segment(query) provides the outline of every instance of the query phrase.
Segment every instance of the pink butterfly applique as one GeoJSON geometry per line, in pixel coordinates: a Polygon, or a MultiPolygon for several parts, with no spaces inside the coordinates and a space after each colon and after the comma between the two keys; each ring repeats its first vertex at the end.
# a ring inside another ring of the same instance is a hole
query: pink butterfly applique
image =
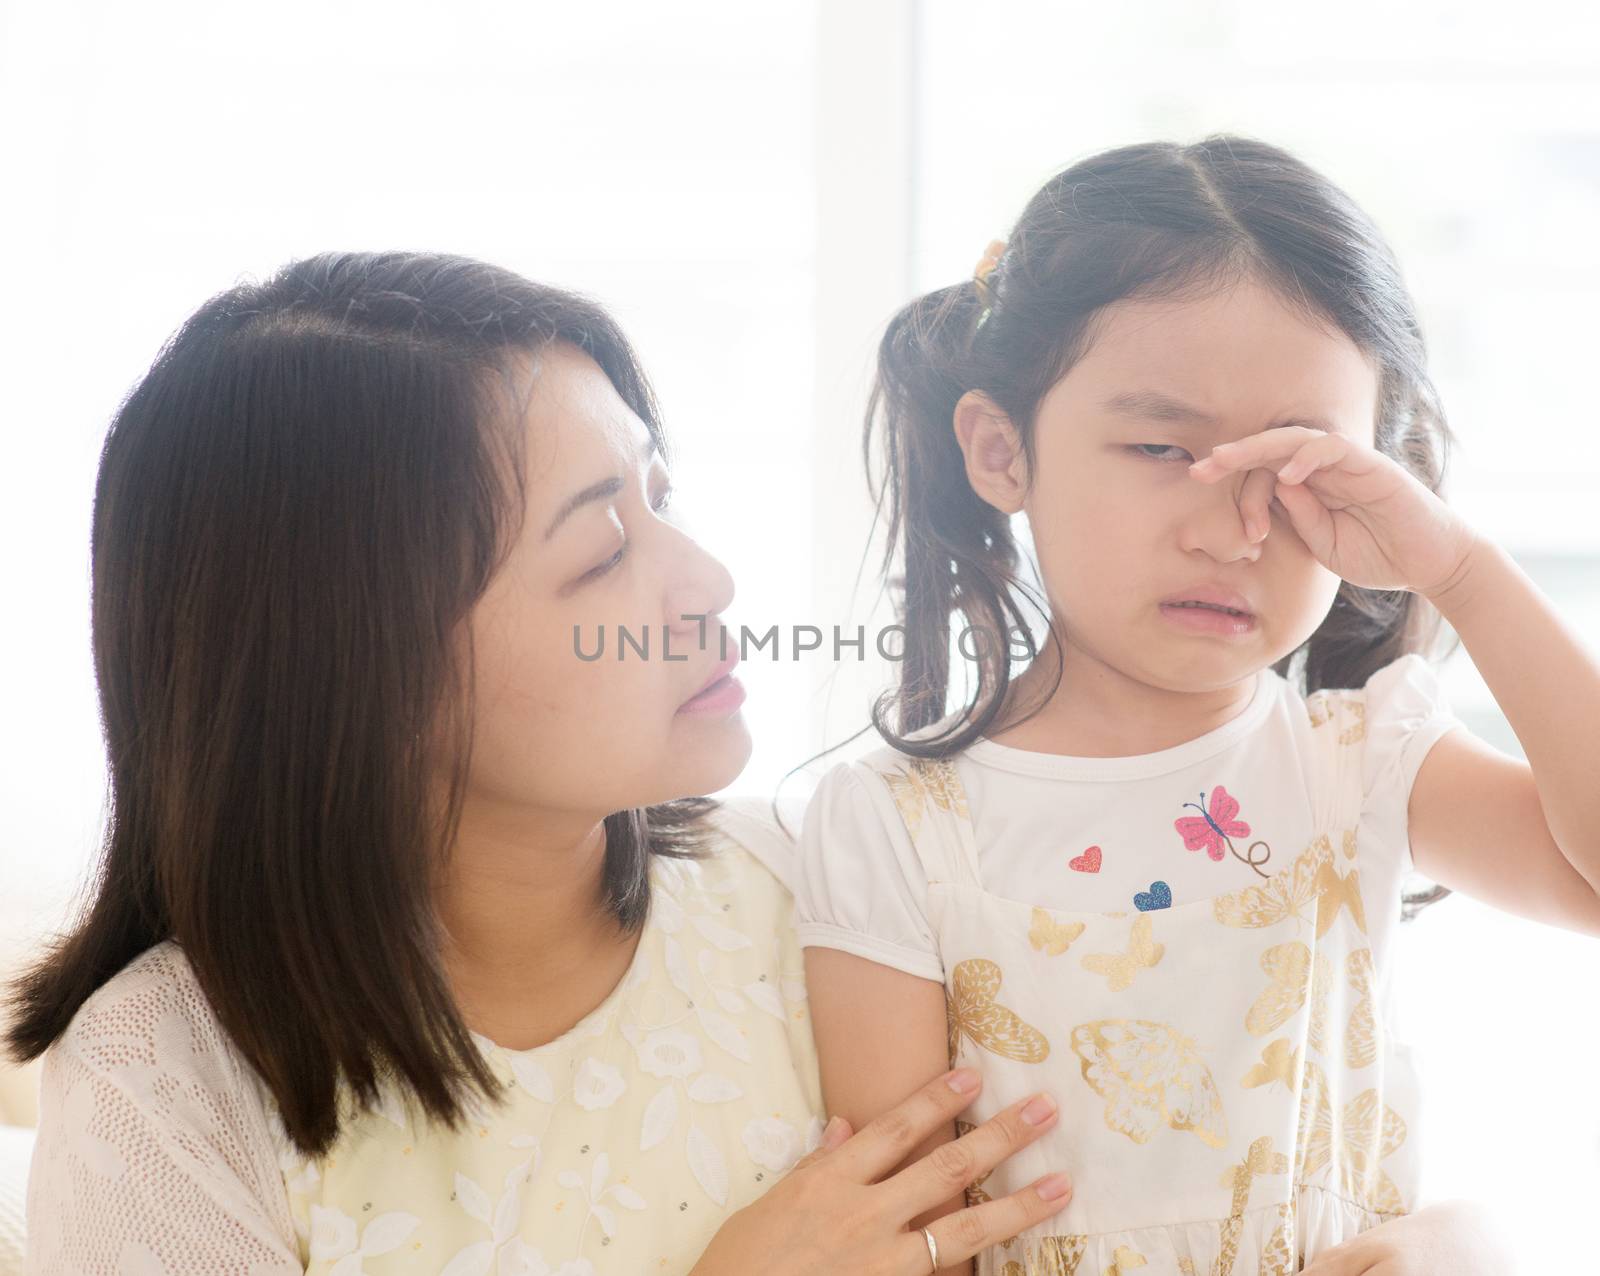
{"type": "Polygon", "coordinates": [[[1219,785],[1212,790],[1208,811],[1205,805],[1205,796],[1203,792],[1199,795],[1203,804],[1187,803],[1182,804],[1200,811],[1200,816],[1180,816],[1175,822],[1175,827],[1182,837],[1187,851],[1205,849],[1211,859],[1218,862],[1224,858],[1225,848],[1233,837],[1249,837],[1250,825],[1234,819],[1240,809],[1240,803],[1227,793],[1223,786],[1219,785]]]}

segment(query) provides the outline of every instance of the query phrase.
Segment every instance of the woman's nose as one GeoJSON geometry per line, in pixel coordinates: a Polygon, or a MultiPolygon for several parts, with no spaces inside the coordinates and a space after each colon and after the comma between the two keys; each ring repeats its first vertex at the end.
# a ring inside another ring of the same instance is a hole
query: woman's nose
{"type": "Polygon", "coordinates": [[[1194,484],[1197,489],[1181,526],[1179,543],[1184,550],[1200,550],[1220,563],[1243,559],[1254,562],[1261,556],[1262,542],[1251,542],[1239,503],[1250,471],[1245,471],[1213,484],[1194,484]]]}
{"type": "Polygon", "coordinates": [[[735,593],[735,584],[730,572],[719,560],[686,534],[680,533],[681,552],[674,563],[665,603],[667,610],[666,622],[669,628],[682,632],[698,632],[706,617],[715,616],[730,607],[735,593]]]}

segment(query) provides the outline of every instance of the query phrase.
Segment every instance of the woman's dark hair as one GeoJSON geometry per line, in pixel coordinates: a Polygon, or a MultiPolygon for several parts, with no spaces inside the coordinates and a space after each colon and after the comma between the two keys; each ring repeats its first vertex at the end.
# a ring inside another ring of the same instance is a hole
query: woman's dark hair
{"type": "MultiPolygon", "coordinates": [[[[903,567],[896,607],[907,634],[897,685],[874,704],[872,723],[888,743],[911,756],[948,758],[986,734],[1003,711],[1012,676],[1011,636],[1032,635],[1023,600],[1055,628],[1047,606],[1026,582],[1009,518],[979,497],[970,484],[951,420],[965,392],[982,391],[1011,419],[1032,467],[1036,410],[1045,395],[1089,350],[1107,306],[1122,300],[1199,299],[1248,279],[1259,281],[1309,321],[1342,331],[1380,370],[1375,445],[1437,493],[1453,437],[1428,374],[1423,334],[1394,255],[1371,220],[1334,184],[1282,148],[1248,137],[1217,133],[1190,145],[1151,141],[1102,151],[1058,173],[1028,202],[991,274],[917,297],[892,319],[879,347],[877,377],[867,411],[863,448],[871,474],[876,433],[881,430],[884,467],[873,492],[888,529],[882,572],[887,578],[898,553],[903,567]],[[959,612],[974,641],[976,684],[959,715],[948,712],[952,615],[959,612]],[[950,716],[945,730],[927,730],[950,716]]],[[[1372,673],[1405,653],[1432,647],[1443,619],[1425,599],[1410,591],[1365,589],[1344,581],[1326,618],[1306,643],[1273,666],[1286,678],[1298,658],[1301,690],[1361,687],[1372,673]]]]}
{"type": "MultiPolygon", "coordinates": [[[[135,956],[167,938],[177,941],[225,1031],[274,1094],[286,1133],[305,1154],[321,1155],[337,1137],[341,1080],[364,1108],[376,1099],[380,1072],[396,1075],[430,1115],[457,1127],[473,1088],[498,1101],[500,1086],[471,1039],[446,978],[434,886],[457,833],[469,763],[473,671],[466,619],[518,534],[523,514],[523,411],[542,349],[566,342],[592,357],[667,455],[654,396],[625,336],[597,303],[464,256],[387,252],[320,254],[212,297],[171,337],[117,412],[100,455],[92,528],[92,644],[108,761],[108,821],[91,900],[43,958],[12,985],[7,1047],[19,1063],[41,1054],[64,1033],[82,1003],[135,956]]],[[[608,816],[603,869],[605,900],[625,934],[637,931],[649,912],[648,857],[698,857],[710,799],[686,799],[608,816]]]]}

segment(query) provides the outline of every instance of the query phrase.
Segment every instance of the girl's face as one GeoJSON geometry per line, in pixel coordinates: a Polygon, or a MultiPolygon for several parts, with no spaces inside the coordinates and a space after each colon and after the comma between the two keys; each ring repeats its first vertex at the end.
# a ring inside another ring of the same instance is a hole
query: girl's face
{"type": "Polygon", "coordinates": [[[668,507],[670,477],[644,423],[628,408],[598,364],[572,346],[560,343],[542,352],[524,425],[527,440],[526,509],[520,537],[470,618],[477,678],[470,792],[481,816],[502,810],[510,826],[527,807],[591,818],[676,798],[713,792],[733,781],[750,757],[751,741],[739,710],[742,688],[724,683],[716,696],[684,706],[737,657],[736,634],[723,647],[720,614],[731,602],[735,587],[727,570],[683,531],[668,507]],[[625,627],[646,656],[624,643],[620,660],[618,627],[625,627]]]}
{"type": "MultiPolygon", "coordinates": [[[[1311,326],[1264,288],[1249,282],[1199,302],[1125,302],[1109,307],[1090,350],[1041,400],[1035,431],[1036,466],[1032,488],[1015,498],[1028,515],[1046,593],[1071,646],[1140,683],[1173,691],[1208,691],[1236,684],[1298,648],[1324,620],[1340,583],[1310,552],[1280,509],[1272,509],[1270,531],[1259,541],[1248,536],[1238,500],[1249,473],[1207,485],[1190,476],[1186,467],[1218,445],[1282,424],[1316,425],[1373,444],[1378,382],[1373,366],[1343,334],[1311,326]],[[1244,634],[1227,635],[1185,625],[1162,601],[1206,587],[1230,591],[1245,599],[1254,622],[1244,634]]],[[[1271,477],[1254,471],[1258,485],[1271,477]]]]}

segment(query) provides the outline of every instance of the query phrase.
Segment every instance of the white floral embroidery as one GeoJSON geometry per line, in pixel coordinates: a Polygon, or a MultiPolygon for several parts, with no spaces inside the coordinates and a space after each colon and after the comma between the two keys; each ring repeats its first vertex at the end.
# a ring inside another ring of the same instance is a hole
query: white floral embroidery
{"type": "Polygon", "coordinates": [[[778,1172],[787,1171],[802,1154],[801,1136],[793,1125],[778,1118],[764,1117],[749,1121],[742,1130],[741,1137],[747,1151],[753,1161],[768,1170],[778,1172]]]}
{"type": "MultiPolygon", "coordinates": [[[[641,1195],[626,1184],[618,1183],[606,1186],[610,1171],[610,1157],[603,1150],[597,1156],[586,1192],[581,1175],[572,1170],[561,1170],[557,1180],[563,1187],[580,1192],[587,1205],[589,1215],[597,1220],[607,1238],[614,1237],[616,1228],[615,1215],[610,1207],[603,1203],[606,1197],[613,1197],[618,1205],[630,1210],[642,1210],[647,1208],[647,1203],[641,1195]]],[[[583,1235],[580,1231],[580,1248],[583,1235]]]]}
{"type": "Polygon", "coordinates": [[[467,1245],[455,1255],[445,1269],[448,1276],[470,1276],[488,1272],[498,1252],[502,1276],[512,1270],[519,1273],[538,1272],[543,1261],[536,1251],[529,1250],[516,1235],[522,1211],[522,1189],[536,1168],[539,1157],[538,1140],[532,1140],[535,1155],[509,1168],[499,1200],[492,1203],[488,1194],[477,1182],[458,1171],[454,1175],[454,1195],[458,1205],[472,1218],[491,1228],[491,1239],[467,1245]]]}
{"type": "Polygon", "coordinates": [[[613,1065],[590,1056],[585,1058],[574,1079],[573,1098],[585,1110],[595,1110],[610,1107],[625,1091],[626,1083],[620,1071],[613,1065]]]}
{"type": "Polygon", "coordinates": [[[542,1103],[552,1103],[555,1099],[554,1085],[547,1069],[537,1060],[515,1053],[509,1053],[507,1060],[518,1085],[534,1098],[542,1103]]]}
{"type": "Polygon", "coordinates": [[[660,1029],[650,1033],[635,1045],[641,1068],[651,1076],[680,1078],[689,1076],[701,1067],[701,1052],[699,1042],[693,1035],[674,1029],[660,1029]]]}
{"type": "Polygon", "coordinates": [[[329,1276],[360,1276],[364,1273],[363,1260],[389,1253],[403,1243],[420,1222],[417,1216],[401,1211],[387,1212],[372,1219],[360,1233],[359,1244],[355,1220],[340,1210],[313,1203],[311,1209],[310,1255],[313,1262],[334,1261],[329,1276]]]}

